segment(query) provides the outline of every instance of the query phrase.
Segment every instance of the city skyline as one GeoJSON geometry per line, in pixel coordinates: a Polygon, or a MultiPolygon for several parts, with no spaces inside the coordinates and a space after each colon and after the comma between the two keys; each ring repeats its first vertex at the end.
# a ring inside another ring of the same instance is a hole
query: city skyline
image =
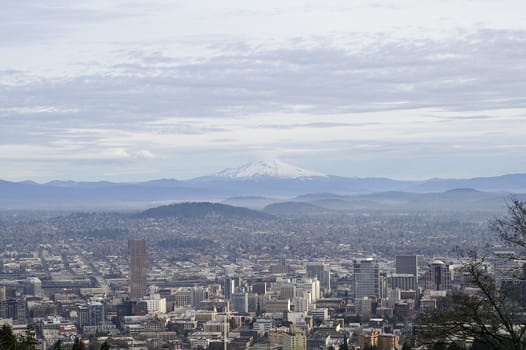
{"type": "Polygon", "coordinates": [[[409,0],[388,5],[362,1],[354,2],[272,1],[261,4],[234,1],[223,3],[205,1],[197,3],[157,1],[145,3],[129,1],[76,3],[58,0],[42,3],[34,1],[5,4],[1,23],[0,98],[0,159],[1,179],[47,181],[55,179],[127,181],[139,181],[160,178],[191,178],[259,159],[275,158],[314,171],[345,176],[382,176],[400,179],[461,178],[526,172],[526,166],[519,161],[526,153],[526,108],[523,93],[526,89],[524,54],[526,39],[526,8],[522,1],[439,2],[409,0]]]}

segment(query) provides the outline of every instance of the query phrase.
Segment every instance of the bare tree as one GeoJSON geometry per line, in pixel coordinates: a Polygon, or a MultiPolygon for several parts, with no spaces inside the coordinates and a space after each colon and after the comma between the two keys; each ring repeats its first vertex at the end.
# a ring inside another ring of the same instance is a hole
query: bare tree
{"type": "MultiPolygon", "coordinates": [[[[417,333],[423,340],[454,342],[473,342],[491,349],[514,349],[521,350],[526,349],[526,341],[525,337],[526,329],[526,287],[522,263],[516,263],[519,271],[511,271],[504,281],[496,282],[495,275],[488,271],[486,258],[472,254],[468,262],[464,264],[464,271],[468,277],[472,292],[458,291],[440,301],[434,313],[420,316],[418,320],[417,333]]],[[[509,257],[514,260],[526,257],[526,203],[513,199],[509,205],[508,216],[496,221],[495,229],[503,242],[521,251],[517,256],[509,257]]]]}

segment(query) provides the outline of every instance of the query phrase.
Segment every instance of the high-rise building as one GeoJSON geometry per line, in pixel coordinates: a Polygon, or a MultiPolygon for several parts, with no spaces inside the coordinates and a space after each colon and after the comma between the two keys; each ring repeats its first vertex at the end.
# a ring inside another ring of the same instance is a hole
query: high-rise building
{"type": "Polygon", "coordinates": [[[150,291],[148,296],[144,296],[138,304],[141,304],[142,308],[146,310],[147,313],[152,315],[160,313],[161,314],[166,313],[167,310],[166,305],[166,298],[161,298],[160,294],[156,290],[155,286],[150,287],[150,291]]]}
{"type": "Polygon", "coordinates": [[[451,290],[451,275],[450,270],[448,265],[443,262],[439,260],[434,260],[431,264],[428,271],[426,273],[425,279],[426,285],[426,289],[435,290],[451,290]]]}
{"type": "Polygon", "coordinates": [[[330,290],[330,265],[325,263],[313,263],[306,266],[307,277],[316,277],[320,282],[320,288],[327,294],[330,290]]]}
{"type": "Polygon", "coordinates": [[[280,285],[279,296],[280,300],[290,299],[292,300],[296,295],[296,285],[295,285],[291,283],[284,283],[280,285]]]}
{"type": "Polygon", "coordinates": [[[41,295],[42,287],[42,283],[40,279],[36,277],[29,277],[23,281],[24,290],[24,294],[30,296],[39,296],[41,295]]]}
{"type": "Polygon", "coordinates": [[[407,290],[411,290],[416,291],[417,289],[417,285],[415,276],[413,274],[398,273],[392,274],[387,277],[389,287],[393,289],[407,290]]]}
{"type": "Polygon", "coordinates": [[[246,313],[248,312],[249,304],[249,295],[247,292],[239,291],[240,292],[236,292],[232,293],[231,298],[232,304],[232,308],[234,312],[246,313]]]}
{"type": "Polygon", "coordinates": [[[310,304],[311,303],[315,303],[319,298],[320,300],[320,281],[315,278],[306,278],[304,279],[298,283],[300,287],[299,290],[299,294],[297,295],[303,296],[308,298],[310,304]]]}
{"type": "Polygon", "coordinates": [[[354,270],[353,277],[353,295],[355,300],[356,300],[371,296],[380,297],[379,274],[378,262],[372,258],[366,258],[368,259],[354,260],[353,263],[354,270]]]}
{"type": "Polygon", "coordinates": [[[503,288],[503,286],[507,286],[512,285],[514,281],[517,282],[522,279],[522,274],[523,270],[521,261],[517,259],[514,251],[495,251],[491,259],[493,263],[494,274],[495,284],[497,288],[503,288]]]}
{"type": "Polygon", "coordinates": [[[263,295],[267,293],[267,283],[265,282],[254,282],[252,286],[252,291],[257,294],[259,295],[263,295]]]}
{"type": "Polygon", "coordinates": [[[414,255],[403,255],[397,256],[395,258],[396,274],[411,274],[418,278],[418,271],[419,273],[418,264],[418,256],[414,255]]]}
{"type": "Polygon", "coordinates": [[[241,279],[238,275],[237,277],[226,277],[225,280],[224,291],[224,295],[226,299],[230,299],[232,295],[235,291],[237,287],[241,286],[241,279]]]}
{"type": "Polygon", "coordinates": [[[8,299],[0,301],[0,318],[11,318],[15,324],[26,324],[26,301],[23,299],[8,299]]]}
{"type": "Polygon", "coordinates": [[[380,350],[386,350],[397,349],[398,347],[398,336],[393,334],[384,333],[378,335],[377,344],[377,349],[380,350]]]}
{"type": "Polygon", "coordinates": [[[130,300],[137,301],[141,299],[146,293],[147,264],[147,259],[146,244],[145,240],[128,240],[129,256],[129,292],[130,300]]]}
{"type": "Polygon", "coordinates": [[[307,350],[307,338],[305,332],[297,328],[292,328],[289,332],[282,334],[282,346],[283,350],[307,350]]]}
{"type": "Polygon", "coordinates": [[[95,326],[104,323],[105,319],[105,306],[102,302],[98,301],[90,301],[87,306],[88,312],[88,321],[89,325],[95,326]]]}
{"type": "Polygon", "coordinates": [[[200,302],[208,298],[208,293],[206,289],[204,287],[200,287],[194,286],[192,289],[192,306],[197,307],[198,307],[200,302]]]}

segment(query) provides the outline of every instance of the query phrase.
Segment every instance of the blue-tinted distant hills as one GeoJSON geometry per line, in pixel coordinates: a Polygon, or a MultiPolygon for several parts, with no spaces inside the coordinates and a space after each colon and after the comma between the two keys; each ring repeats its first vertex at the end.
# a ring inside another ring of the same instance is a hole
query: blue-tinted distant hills
{"type": "Polygon", "coordinates": [[[526,174],[508,174],[504,175],[491,177],[479,177],[467,179],[431,179],[410,187],[410,189],[419,192],[427,192],[446,191],[451,189],[466,188],[475,189],[481,191],[494,191],[517,192],[526,192],[526,174]]]}
{"type": "Polygon", "coordinates": [[[184,185],[194,188],[207,188],[216,193],[223,194],[229,194],[232,196],[288,196],[311,192],[367,193],[373,191],[385,191],[393,189],[401,190],[410,187],[414,182],[394,180],[385,178],[350,178],[335,176],[323,176],[292,178],[280,178],[268,176],[261,176],[256,178],[234,178],[212,177],[203,177],[186,181],[184,185]]]}
{"type": "Polygon", "coordinates": [[[345,195],[326,193],[317,193],[302,195],[280,203],[274,203],[263,209],[277,215],[314,215],[332,213],[343,213],[365,211],[392,211],[415,212],[423,211],[446,212],[491,212],[497,214],[504,213],[512,196],[521,200],[526,200],[526,194],[512,194],[505,192],[485,192],[472,189],[455,189],[442,192],[418,193],[393,191],[372,193],[368,194],[345,195]],[[317,212],[313,210],[306,210],[314,207],[319,208],[317,212]]]}
{"type": "Polygon", "coordinates": [[[40,184],[29,181],[19,182],[0,181],[0,208],[47,208],[51,209],[128,207],[143,208],[159,204],[188,201],[212,201],[251,207],[260,209],[272,203],[291,200],[305,202],[331,210],[349,210],[374,207],[383,208],[391,208],[399,205],[412,207],[432,208],[434,204],[448,205],[452,208],[458,207],[453,198],[462,199],[462,203],[469,199],[474,206],[484,208],[493,206],[484,204],[509,197],[511,193],[526,193],[526,174],[512,174],[493,177],[484,177],[468,179],[432,179],[424,181],[404,181],[378,177],[370,178],[361,178],[334,176],[315,173],[278,163],[264,164],[260,162],[254,166],[248,165],[235,169],[228,169],[211,176],[201,177],[188,180],[162,179],[135,183],[56,181],[40,184]]]}

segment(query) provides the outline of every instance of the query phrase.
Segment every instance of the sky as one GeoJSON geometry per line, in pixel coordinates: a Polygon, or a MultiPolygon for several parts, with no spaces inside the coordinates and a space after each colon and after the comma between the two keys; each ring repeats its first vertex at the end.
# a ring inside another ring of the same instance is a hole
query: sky
{"type": "Polygon", "coordinates": [[[295,0],[199,0],[99,1],[41,0],[0,1],[0,179],[15,181],[85,180],[138,181],[161,178],[185,179],[210,174],[255,160],[275,159],[318,172],[344,176],[382,176],[400,179],[459,178],[526,172],[526,3],[522,0],[399,0],[395,1],[331,0],[317,1],[295,0]]]}

